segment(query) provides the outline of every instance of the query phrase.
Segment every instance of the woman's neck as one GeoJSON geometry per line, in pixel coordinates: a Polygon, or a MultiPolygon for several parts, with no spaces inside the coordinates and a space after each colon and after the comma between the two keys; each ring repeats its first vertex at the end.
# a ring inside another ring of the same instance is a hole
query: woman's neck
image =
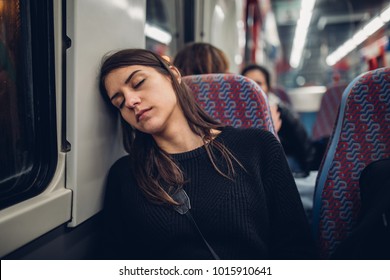
{"type": "Polygon", "coordinates": [[[189,126],[185,127],[181,127],[180,129],[173,130],[163,135],[153,135],[154,138],[157,144],[161,149],[170,154],[181,153],[193,150],[203,145],[202,137],[196,134],[191,130],[189,126]]]}

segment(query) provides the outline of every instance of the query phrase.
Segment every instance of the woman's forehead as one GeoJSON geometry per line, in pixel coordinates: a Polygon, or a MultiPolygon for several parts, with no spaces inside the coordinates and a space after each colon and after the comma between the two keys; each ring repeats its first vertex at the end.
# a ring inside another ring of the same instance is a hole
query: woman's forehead
{"type": "Polygon", "coordinates": [[[112,77],[120,75],[125,75],[123,76],[129,75],[141,73],[158,72],[152,67],[141,65],[128,65],[130,66],[125,66],[117,68],[114,69],[107,74],[107,78],[105,79],[112,77]]]}

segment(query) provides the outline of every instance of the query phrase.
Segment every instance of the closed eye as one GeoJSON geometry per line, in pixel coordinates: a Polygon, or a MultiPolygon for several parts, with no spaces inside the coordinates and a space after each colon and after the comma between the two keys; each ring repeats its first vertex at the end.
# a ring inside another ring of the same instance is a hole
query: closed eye
{"type": "Polygon", "coordinates": [[[125,98],[122,96],[118,96],[112,100],[112,104],[117,108],[119,109],[123,108],[123,106],[125,102],[125,98]]]}
{"type": "Polygon", "coordinates": [[[120,103],[118,108],[121,109],[122,109],[125,103],[125,99],[123,98],[122,102],[120,103]]]}
{"type": "Polygon", "coordinates": [[[142,79],[141,81],[134,85],[135,90],[136,89],[142,85],[146,79],[142,79]]]}

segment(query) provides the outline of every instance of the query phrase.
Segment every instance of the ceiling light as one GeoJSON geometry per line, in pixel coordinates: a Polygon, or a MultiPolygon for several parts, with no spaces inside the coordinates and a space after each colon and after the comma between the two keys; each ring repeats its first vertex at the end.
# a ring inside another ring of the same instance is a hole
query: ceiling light
{"type": "Polygon", "coordinates": [[[300,17],[297,22],[295,33],[295,36],[293,41],[293,45],[290,57],[290,67],[297,68],[300,64],[301,59],[304,48],[306,42],[306,38],[308,30],[311,20],[312,16],[312,12],[315,4],[315,0],[302,0],[301,3],[300,17]]]}
{"type": "Polygon", "coordinates": [[[384,26],[384,22],[379,18],[381,17],[376,17],[370,21],[363,29],[367,34],[369,36],[373,34],[377,31],[382,27],[384,26]]]}
{"type": "Polygon", "coordinates": [[[338,48],[326,58],[326,62],[329,66],[333,66],[335,64],[352,51],[362,43],[369,37],[372,35],[385,25],[390,19],[390,4],[380,15],[374,18],[367,24],[361,29],[353,35],[353,37],[348,40],[342,45],[338,48]]]}
{"type": "Polygon", "coordinates": [[[380,17],[382,21],[383,19],[383,22],[387,23],[390,19],[390,5],[381,13],[380,17]]]}

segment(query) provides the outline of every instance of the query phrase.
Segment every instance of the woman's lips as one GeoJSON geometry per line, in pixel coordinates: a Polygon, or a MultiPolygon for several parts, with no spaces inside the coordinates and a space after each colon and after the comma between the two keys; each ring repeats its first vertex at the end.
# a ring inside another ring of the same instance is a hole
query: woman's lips
{"type": "Polygon", "coordinates": [[[142,120],[146,115],[144,114],[152,109],[151,108],[147,108],[147,109],[140,110],[136,115],[136,119],[138,123],[141,119],[142,120]]]}

